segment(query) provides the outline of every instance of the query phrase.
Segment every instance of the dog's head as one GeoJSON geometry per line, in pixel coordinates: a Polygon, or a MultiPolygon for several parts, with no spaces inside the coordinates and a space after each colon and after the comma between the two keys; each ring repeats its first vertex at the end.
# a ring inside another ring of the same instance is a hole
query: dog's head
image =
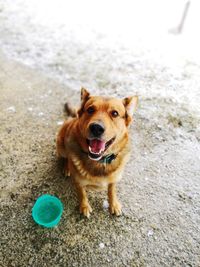
{"type": "Polygon", "coordinates": [[[98,161],[102,158],[105,152],[112,149],[113,144],[119,142],[123,138],[132,119],[133,113],[137,105],[138,98],[136,96],[124,98],[123,100],[114,98],[110,98],[98,96],[91,96],[89,92],[83,88],[81,90],[81,106],[78,112],[79,122],[79,127],[81,135],[81,144],[83,148],[89,155],[90,159],[98,161]]]}

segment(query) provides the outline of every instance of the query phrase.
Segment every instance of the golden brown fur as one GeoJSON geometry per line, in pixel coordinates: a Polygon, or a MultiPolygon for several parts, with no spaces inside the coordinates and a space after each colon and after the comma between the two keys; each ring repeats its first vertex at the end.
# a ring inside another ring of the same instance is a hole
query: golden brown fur
{"type": "Polygon", "coordinates": [[[90,206],[87,196],[86,189],[100,189],[107,188],[110,211],[112,214],[121,215],[121,205],[118,200],[116,194],[116,184],[121,178],[124,167],[128,159],[130,149],[128,131],[128,127],[131,121],[133,111],[137,104],[137,97],[130,97],[123,100],[112,98],[108,98],[97,96],[90,96],[89,92],[86,89],[82,88],[81,93],[81,105],[77,112],[66,105],[65,106],[66,111],[74,117],[65,121],[57,136],[57,155],[66,159],[65,168],[65,174],[73,176],[76,186],[80,203],[80,212],[89,217],[92,208],[90,206]],[[104,152],[102,158],[111,154],[116,155],[116,158],[110,163],[101,162],[100,160],[96,161],[88,157],[88,146],[87,139],[90,134],[89,127],[93,122],[100,122],[105,126],[105,131],[101,138],[106,142],[113,139],[114,141],[104,152]],[[95,110],[92,114],[87,113],[91,106],[95,110]],[[117,116],[113,116],[113,111],[117,111],[117,116]]]}

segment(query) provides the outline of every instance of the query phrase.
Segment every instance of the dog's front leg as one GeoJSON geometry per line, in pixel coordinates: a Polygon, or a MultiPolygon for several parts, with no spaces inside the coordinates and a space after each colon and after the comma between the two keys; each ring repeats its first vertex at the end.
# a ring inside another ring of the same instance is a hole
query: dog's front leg
{"type": "Polygon", "coordinates": [[[117,198],[116,191],[116,183],[113,183],[108,185],[108,197],[110,212],[112,214],[116,214],[117,216],[121,215],[122,211],[121,213],[121,208],[122,208],[120,203],[117,198]]]}
{"type": "Polygon", "coordinates": [[[90,214],[92,211],[92,209],[90,205],[88,200],[87,193],[84,187],[77,183],[76,182],[76,186],[77,190],[80,203],[80,213],[81,213],[85,216],[89,218],[90,214]]]}

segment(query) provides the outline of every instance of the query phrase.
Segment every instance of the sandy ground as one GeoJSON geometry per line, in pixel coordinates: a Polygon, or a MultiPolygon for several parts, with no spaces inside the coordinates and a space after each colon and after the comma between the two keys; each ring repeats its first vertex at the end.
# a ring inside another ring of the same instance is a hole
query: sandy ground
{"type": "Polygon", "coordinates": [[[196,56],[180,51],[181,40],[176,37],[163,38],[157,46],[149,47],[139,41],[128,47],[119,42],[109,43],[107,37],[92,32],[87,42],[75,32],[80,30],[58,26],[59,32],[52,28],[47,28],[31,16],[33,9],[22,0],[17,0],[16,5],[7,0],[0,3],[0,43],[4,54],[0,54],[0,192],[1,199],[0,212],[1,219],[0,224],[0,267],[79,266],[167,266],[200,266],[200,108],[200,65],[196,56]],[[119,218],[109,215],[106,203],[106,194],[90,193],[90,199],[94,212],[89,220],[79,215],[76,195],[69,179],[64,178],[62,172],[62,162],[57,161],[55,153],[55,136],[64,118],[62,109],[64,101],[79,102],[79,88],[83,85],[88,87],[92,93],[119,96],[138,94],[140,99],[139,108],[135,115],[135,121],[130,130],[132,139],[133,153],[119,186],[119,197],[123,205],[123,215],[119,218]],[[64,213],[59,226],[51,230],[42,228],[36,225],[31,218],[31,209],[37,197],[45,192],[59,196],[64,204],[64,213]],[[169,48],[161,46],[167,39],[169,48]]]}

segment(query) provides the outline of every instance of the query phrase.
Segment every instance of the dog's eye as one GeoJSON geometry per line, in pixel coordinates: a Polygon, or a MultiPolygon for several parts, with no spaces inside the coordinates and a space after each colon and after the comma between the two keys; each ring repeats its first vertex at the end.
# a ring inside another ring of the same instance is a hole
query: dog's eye
{"type": "Polygon", "coordinates": [[[119,116],[119,113],[115,110],[114,109],[111,113],[112,117],[116,118],[117,117],[119,116]]]}
{"type": "Polygon", "coordinates": [[[95,110],[93,107],[89,107],[87,110],[88,114],[93,114],[95,110]]]}

